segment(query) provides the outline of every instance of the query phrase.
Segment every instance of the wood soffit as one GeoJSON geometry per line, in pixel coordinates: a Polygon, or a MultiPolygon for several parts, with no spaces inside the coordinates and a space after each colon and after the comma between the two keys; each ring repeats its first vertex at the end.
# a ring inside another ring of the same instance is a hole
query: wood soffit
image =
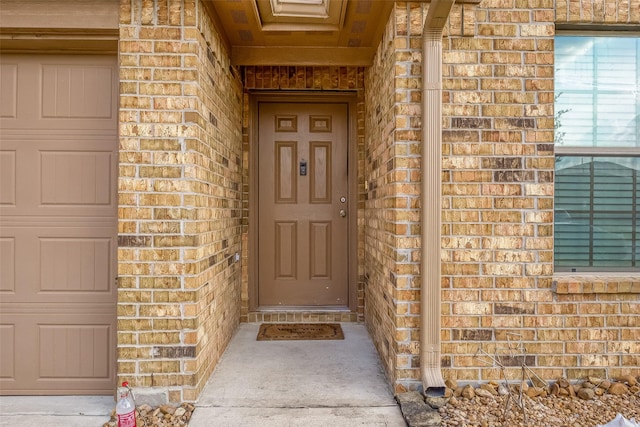
{"type": "Polygon", "coordinates": [[[231,48],[231,60],[234,65],[335,65],[370,66],[394,4],[392,0],[209,0],[205,0],[208,9],[220,25],[231,48]]]}

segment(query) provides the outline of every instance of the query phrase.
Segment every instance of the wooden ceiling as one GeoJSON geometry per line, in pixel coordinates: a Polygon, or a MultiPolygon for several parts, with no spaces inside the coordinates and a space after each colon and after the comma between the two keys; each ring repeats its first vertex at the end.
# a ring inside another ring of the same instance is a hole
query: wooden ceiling
{"type": "Polygon", "coordinates": [[[231,50],[231,57],[233,65],[351,65],[366,66],[371,65],[375,52],[380,41],[394,3],[390,0],[205,0],[208,8],[222,28],[231,50]]]}

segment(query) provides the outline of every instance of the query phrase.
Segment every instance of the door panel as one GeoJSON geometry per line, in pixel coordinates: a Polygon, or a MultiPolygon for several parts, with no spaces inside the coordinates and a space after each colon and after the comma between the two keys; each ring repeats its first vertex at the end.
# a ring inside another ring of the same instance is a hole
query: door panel
{"type": "Polygon", "coordinates": [[[325,221],[321,222],[310,222],[310,237],[309,239],[310,253],[309,263],[310,267],[310,277],[313,279],[331,279],[331,223],[332,222],[325,221]]]}
{"type": "Polygon", "coordinates": [[[297,260],[296,256],[297,252],[297,222],[285,222],[277,221],[275,224],[275,264],[276,268],[275,279],[297,279],[297,260]]]}
{"type": "Polygon", "coordinates": [[[331,169],[332,162],[331,155],[331,142],[324,142],[314,141],[309,143],[310,149],[310,168],[313,172],[310,176],[310,190],[309,203],[331,203],[331,186],[332,182],[331,169]]]}
{"type": "Polygon", "coordinates": [[[277,158],[275,164],[276,194],[274,202],[278,204],[287,203],[297,203],[297,182],[295,174],[296,170],[295,164],[297,157],[297,145],[296,141],[288,142],[277,141],[275,150],[277,158]]]}
{"type": "Polygon", "coordinates": [[[324,306],[344,307],[348,305],[348,200],[347,160],[348,144],[348,108],[346,103],[313,104],[309,103],[274,103],[264,102],[259,104],[258,183],[258,305],[262,307],[283,306],[287,307],[324,306]]]}

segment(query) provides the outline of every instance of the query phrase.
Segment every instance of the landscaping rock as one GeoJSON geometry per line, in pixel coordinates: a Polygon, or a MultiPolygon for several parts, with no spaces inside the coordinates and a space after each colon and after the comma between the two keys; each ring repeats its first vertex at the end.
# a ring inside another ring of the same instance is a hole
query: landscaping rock
{"type": "Polygon", "coordinates": [[[445,380],[445,385],[446,387],[451,389],[454,390],[458,388],[458,384],[456,380],[454,379],[449,379],[445,380]]]}
{"type": "Polygon", "coordinates": [[[623,376],[618,378],[617,381],[620,382],[626,383],[628,386],[632,387],[638,384],[637,380],[636,379],[633,375],[625,375],[623,376]]]}
{"type": "Polygon", "coordinates": [[[469,385],[468,385],[464,387],[461,393],[461,396],[467,399],[472,399],[474,398],[476,394],[474,389],[473,386],[469,385]]]}
{"type": "Polygon", "coordinates": [[[509,426],[580,427],[602,425],[610,422],[619,413],[629,419],[640,420],[640,387],[635,377],[622,376],[615,382],[603,378],[591,377],[572,385],[567,379],[561,378],[547,387],[531,386],[525,382],[510,386],[510,397],[501,394],[495,395],[489,390],[495,388],[497,383],[483,385],[475,388],[470,385],[451,390],[450,394],[466,397],[462,399],[451,397],[447,404],[439,409],[442,420],[441,427],[458,427],[509,426]],[[520,388],[523,392],[523,402],[520,404],[520,388]],[[636,380],[636,385],[628,386],[632,381],[636,380]],[[526,421],[524,415],[523,406],[526,412],[526,421]]]}
{"type": "Polygon", "coordinates": [[[578,391],[577,395],[580,399],[585,400],[590,400],[594,398],[595,397],[595,393],[594,389],[590,388],[583,387],[578,391]]]}
{"type": "Polygon", "coordinates": [[[481,397],[492,399],[494,398],[494,394],[483,388],[477,388],[479,389],[475,389],[475,395],[481,397]]]}
{"type": "Polygon", "coordinates": [[[425,396],[424,398],[425,402],[428,405],[433,409],[438,409],[446,405],[449,399],[445,396],[446,397],[439,397],[425,396]]]}
{"type": "Polygon", "coordinates": [[[487,383],[489,384],[482,384],[480,388],[487,391],[491,394],[494,395],[498,395],[498,393],[497,388],[498,388],[497,384],[487,383]]]}
{"type": "Polygon", "coordinates": [[[419,393],[414,391],[415,392],[399,393],[396,397],[406,422],[409,427],[436,427],[441,425],[441,417],[438,411],[435,410],[425,403],[423,396],[419,393]]]}
{"type": "Polygon", "coordinates": [[[503,385],[500,385],[498,388],[498,394],[504,396],[509,394],[509,389],[503,385]]]}
{"type": "MultiPolygon", "coordinates": [[[[147,404],[137,405],[136,412],[136,419],[137,427],[186,427],[196,407],[190,403],[183,403],[178,407],[170,405],[162,405],[157,407],[153,407],[147,404]]],[[[117,416],[114,409],[111,415],[111,419],[106,423],[103,424],[103,427],[117,427],[117,416]]]]}
{"type": "Polygon", "coordinates": [[[537,376],[533,376],[531,379],[532,384],[536,387],[542,388],[546,388],[548,385],[548,383],[542,379],[537,376]]]}
{"type": "Polygon", "coordinates": [[[625,384],[618,382],[617,383],[613,383],[609,389],[608,388],[608,393],[615,395],[622,395],[626,394],[629,390],[629,388],[625,384]]]}

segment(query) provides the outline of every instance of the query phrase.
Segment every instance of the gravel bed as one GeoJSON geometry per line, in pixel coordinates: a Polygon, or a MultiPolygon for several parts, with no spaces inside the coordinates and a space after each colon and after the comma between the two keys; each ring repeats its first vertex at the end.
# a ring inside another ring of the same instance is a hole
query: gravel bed
{"type": "MultiPolygon", "coordinates": [[[[565,427],[594,427],[608,423],[621,413],[627,420],[635,419],[640,424],[640,392],[637,385],[631,386],[627,383],[591,379],[581,383],[565,387],[566,393],[554,384],[546,388],[540,386],[539,391],[525,390],[521,394],[518,387],[512,387],[510,393],[501,388],[500,392],[494,393],[485,392],[491,387],[475,388],[473,392],[467,387],[460,387],[450,392],[455,395],[450,397],[447,404],[439,409],[442,420],[442,427],[565,427]],[[621,394],[610,394],[608,390],[614,391],[621,394]],[[619,384],[615,390],[610,387],[619,384]]],[[[496,384],[496,392],[500,387],[496,384]]]]}
{"type": "Polygon", "coordinates": [[[619,396],[605,395],[586,401],[576,397],[565,397],[553,396],[529,398],[525,394],[524,399],[527,416],[527,424],[525,424],[522,410],[512,402],[509,411],[505,410],[507,402],[507,396],[498,396],[491,398],[477,396],[472,399],[460,398],[451,398],[446,406],[439,410],[442,417],[442,426],[473,427],[511,426],[534,427],[542,426],[547,427],[592,427],[605,424],[614,419],[618,413],[622,414],[625,418],[640,421],[640,397],[631,395],[619,396]]]}
{"type": "MultiPolygon", "coordinates": [[[[154,407],[145,404],[137,406],[136,411],[136,423],[137,427],[182,427],[187,426],[190,419],[195,408],[194,404],[184,403],[179,406],[165,405],[154,407]]],[[[117,427],[117,417],[114,410],[111,415],[111,419],[107,422],[103,424],[103,427],[117,427]]]]}

